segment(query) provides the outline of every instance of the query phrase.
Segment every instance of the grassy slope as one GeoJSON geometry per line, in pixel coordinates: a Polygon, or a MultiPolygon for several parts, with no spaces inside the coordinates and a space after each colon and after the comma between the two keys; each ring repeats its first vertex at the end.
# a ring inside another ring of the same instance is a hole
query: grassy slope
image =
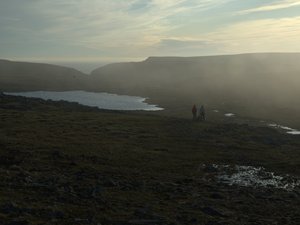
{"type": "Polygon", "coordinates": [[[223,164],[256,165],[263,166],[272,171],[300,175],[300,138],[281,134],[268,128],[261,128],[244,125],[225,124],[212,122],[194,123],[189,120],[136,113],[102,111],[73,104],[48,102],[17,97],[0,97],[0,218],[1,224],[100,224],[194,224],[254,224],[271,224],[275,222],[282,224],[299,224],[300,212],[296,205],[300,204],[299,191],[289,192],[277,190],[230,187],[218,184],[214,180],[204,179],[211,175],[200,169],[202,164],[218,163],[223,164]]]}

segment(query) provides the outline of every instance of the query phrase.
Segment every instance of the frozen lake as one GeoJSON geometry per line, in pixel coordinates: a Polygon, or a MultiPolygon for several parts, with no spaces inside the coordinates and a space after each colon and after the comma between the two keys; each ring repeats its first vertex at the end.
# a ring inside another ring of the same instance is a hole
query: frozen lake
{"type": "Polygon", "coordinates": [[[41,91],[35,91],[33,92],[9,92],[4,94],[11,95],[28,97],[41,98],[39,99],[58,101],[62,100],[70,102],[76,102],[80,104],[88,106],[97,107],[101,109],[118,110],[140,110],[151,111],[164,110],[156,105],[152,105],[145,103],[145,98],[133,96],[119,95],[115,94],[101,93],[81,91],[67,91],[63,92],[41,91]]]}

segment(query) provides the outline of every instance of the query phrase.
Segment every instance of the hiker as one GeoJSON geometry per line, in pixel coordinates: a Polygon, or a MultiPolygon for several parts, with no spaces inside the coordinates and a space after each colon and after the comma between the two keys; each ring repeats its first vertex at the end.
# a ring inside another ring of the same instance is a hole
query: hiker
{"type": "Polygon", "coordinates": [[[201,120],[199,121],[203,120],[200,118],[202,117],[201,112],[201,107],[199,107],[199,109],[197,111],[196,120],[198,121],[201,120]]]}
{"type": "Polygon", "coordinates": [[[196,120],[197,112],[197,108],[195,104],[194,104],[192,108],[193,120],[196,120]]]}
{"type": "Polygon", "coordinates": [[[203,105],[202,104],[199,110],[198,117],[201,121],[205,121],[206,119],[205,113],[205,109],[203,105]]]}

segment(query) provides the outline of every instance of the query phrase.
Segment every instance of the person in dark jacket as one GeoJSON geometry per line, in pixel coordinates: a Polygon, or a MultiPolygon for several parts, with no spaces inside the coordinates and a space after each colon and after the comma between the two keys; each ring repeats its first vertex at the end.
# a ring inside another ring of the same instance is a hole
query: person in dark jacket
{"type": "Polygon", "coordinates": [[[196,120],[197,114],[197,108],[195,104],[194,104],[192,108],[193,120],[196,120]]]}
{"type": "Polygon", "coordinates": [[[206,120],[205,109],[203,105],[202,104],[199,110],[199,114],[200,118],[201,121],[205,121],[206,120]]]}

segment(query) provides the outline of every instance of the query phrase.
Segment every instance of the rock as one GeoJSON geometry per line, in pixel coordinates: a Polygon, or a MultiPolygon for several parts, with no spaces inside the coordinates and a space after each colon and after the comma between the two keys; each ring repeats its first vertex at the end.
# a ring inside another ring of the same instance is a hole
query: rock
{"type": "Polygon", "coordinates": [[[194,179],[188,178],[183,178],[185,179],[178,180],[176,183],[180,185],[183,185],[188,184],[194,182],[194,179]]]}
{"type": "Polygon", "coordinates": [[[203,207],[205,208],[201,208],[201,211],[206,214],[215,217],[213,216],[224,217],[224,215],[216,210],[210,207],[203,207]]]}
{"type": "Polygon", "coordinates": [[[90,224],[90,220],[88,219],[75,218],[74,221],[76,224],[90,224]]]}
{"type": "MultiPolygon", "coordinates": [[[[214,221],[210,221],[205,224],[206,225],[223,225],[223,223],[221,223],[214,221]]],[[[225,225],[225,224],[224,223],[224,225],[225,225]]]]}
{"type": "Polygon", "coordinates": [[[152,217],[152,213],[148,207],[143,207],[145,208],[139,208],[135,210],[134,215],[135,217],[142,218],[150,218],[152,217]]]}
{"type": "Polygon", "coordinates": [[[20,212],[20,208],[18,208],[18,207],[15,203],[11,202],[4,204],[0,207],[0,211],[5,214],[18,213],[20,212]]]}
{"type": "Polygon", "coordinates": [[[52,152],[51,155],[54,159],[59,159],[63,158],[63,156],[60,151],[56,150],[52,152]]]}
{"type": "MultiPolygon", "coordinates": [[[[150,225],[151,223],[152,225],[151,221],[162,221],[162,219],[160,215],[158,215],[152,211],[149,207],[145,207],[143,208],[139,208],[135,210],[134,214],[134,218],[138,218],[138,221],[148,221],[150,225]]],[[[148,223],[144,223],[142,224],[146,224],[148,223]]]]}
{"type": "Polygon", "coordinates": [[[63,219],[64,217],[64,213],[60,211],[51,211],[53,212],[49,212],[49,217],[53,219],[63,219]]]}
{"type": "Polygon", "coordinates": [[[154,220],[131,220],[130,219],[129,224],[136,225],[154,225],[163,224],[163,221],[161,220],[156,219],[154,220]]]}
{"type": "Polygon", "coordinates": [[[97,186],[96,187],[92,189],[92,195],[91,193],[92,197],[94,197],[95,198],[99,196],[101,197],[102,193],[102,191],[103,191],[101,187],[97,186]]]}
{"type": "Polygon", "coordinates": [[[112,179],[106,179],[105,181],[104,179],[103,186],[106,187],[117,187],[118,186],[118,182],[112,179]]]}
{"type": "Polygon", "coordinates": [[[191,220],[190,218],[189,224],[199,224],[197,219],[196,218],[192,218],[191,220]]]}
{"type": "Polygon", "coordinates": [[[218,169],[212,165],[205,165],[205,164],[201,167],[203,168],[203,172],[210,173],[214,173],[218,172],[218,169]]]}
{"type": "Polygon", "coordinates": [[[29,222],[26,220],[16,220],[9,222],[8,225],[29,225],[29,222]]]}
{"type": "Polygon", "coordinates": [[[224,198],[221,194],[217,193],[213,193],[209,196],[214,199],[224,199],[224,198]]]}
{"type": "Polygon", "coordinates": [[[14,164],[15,165],[11,165],[9,169],[13,171],[23,171],[23,169],[21,167],[14,164]]]}

